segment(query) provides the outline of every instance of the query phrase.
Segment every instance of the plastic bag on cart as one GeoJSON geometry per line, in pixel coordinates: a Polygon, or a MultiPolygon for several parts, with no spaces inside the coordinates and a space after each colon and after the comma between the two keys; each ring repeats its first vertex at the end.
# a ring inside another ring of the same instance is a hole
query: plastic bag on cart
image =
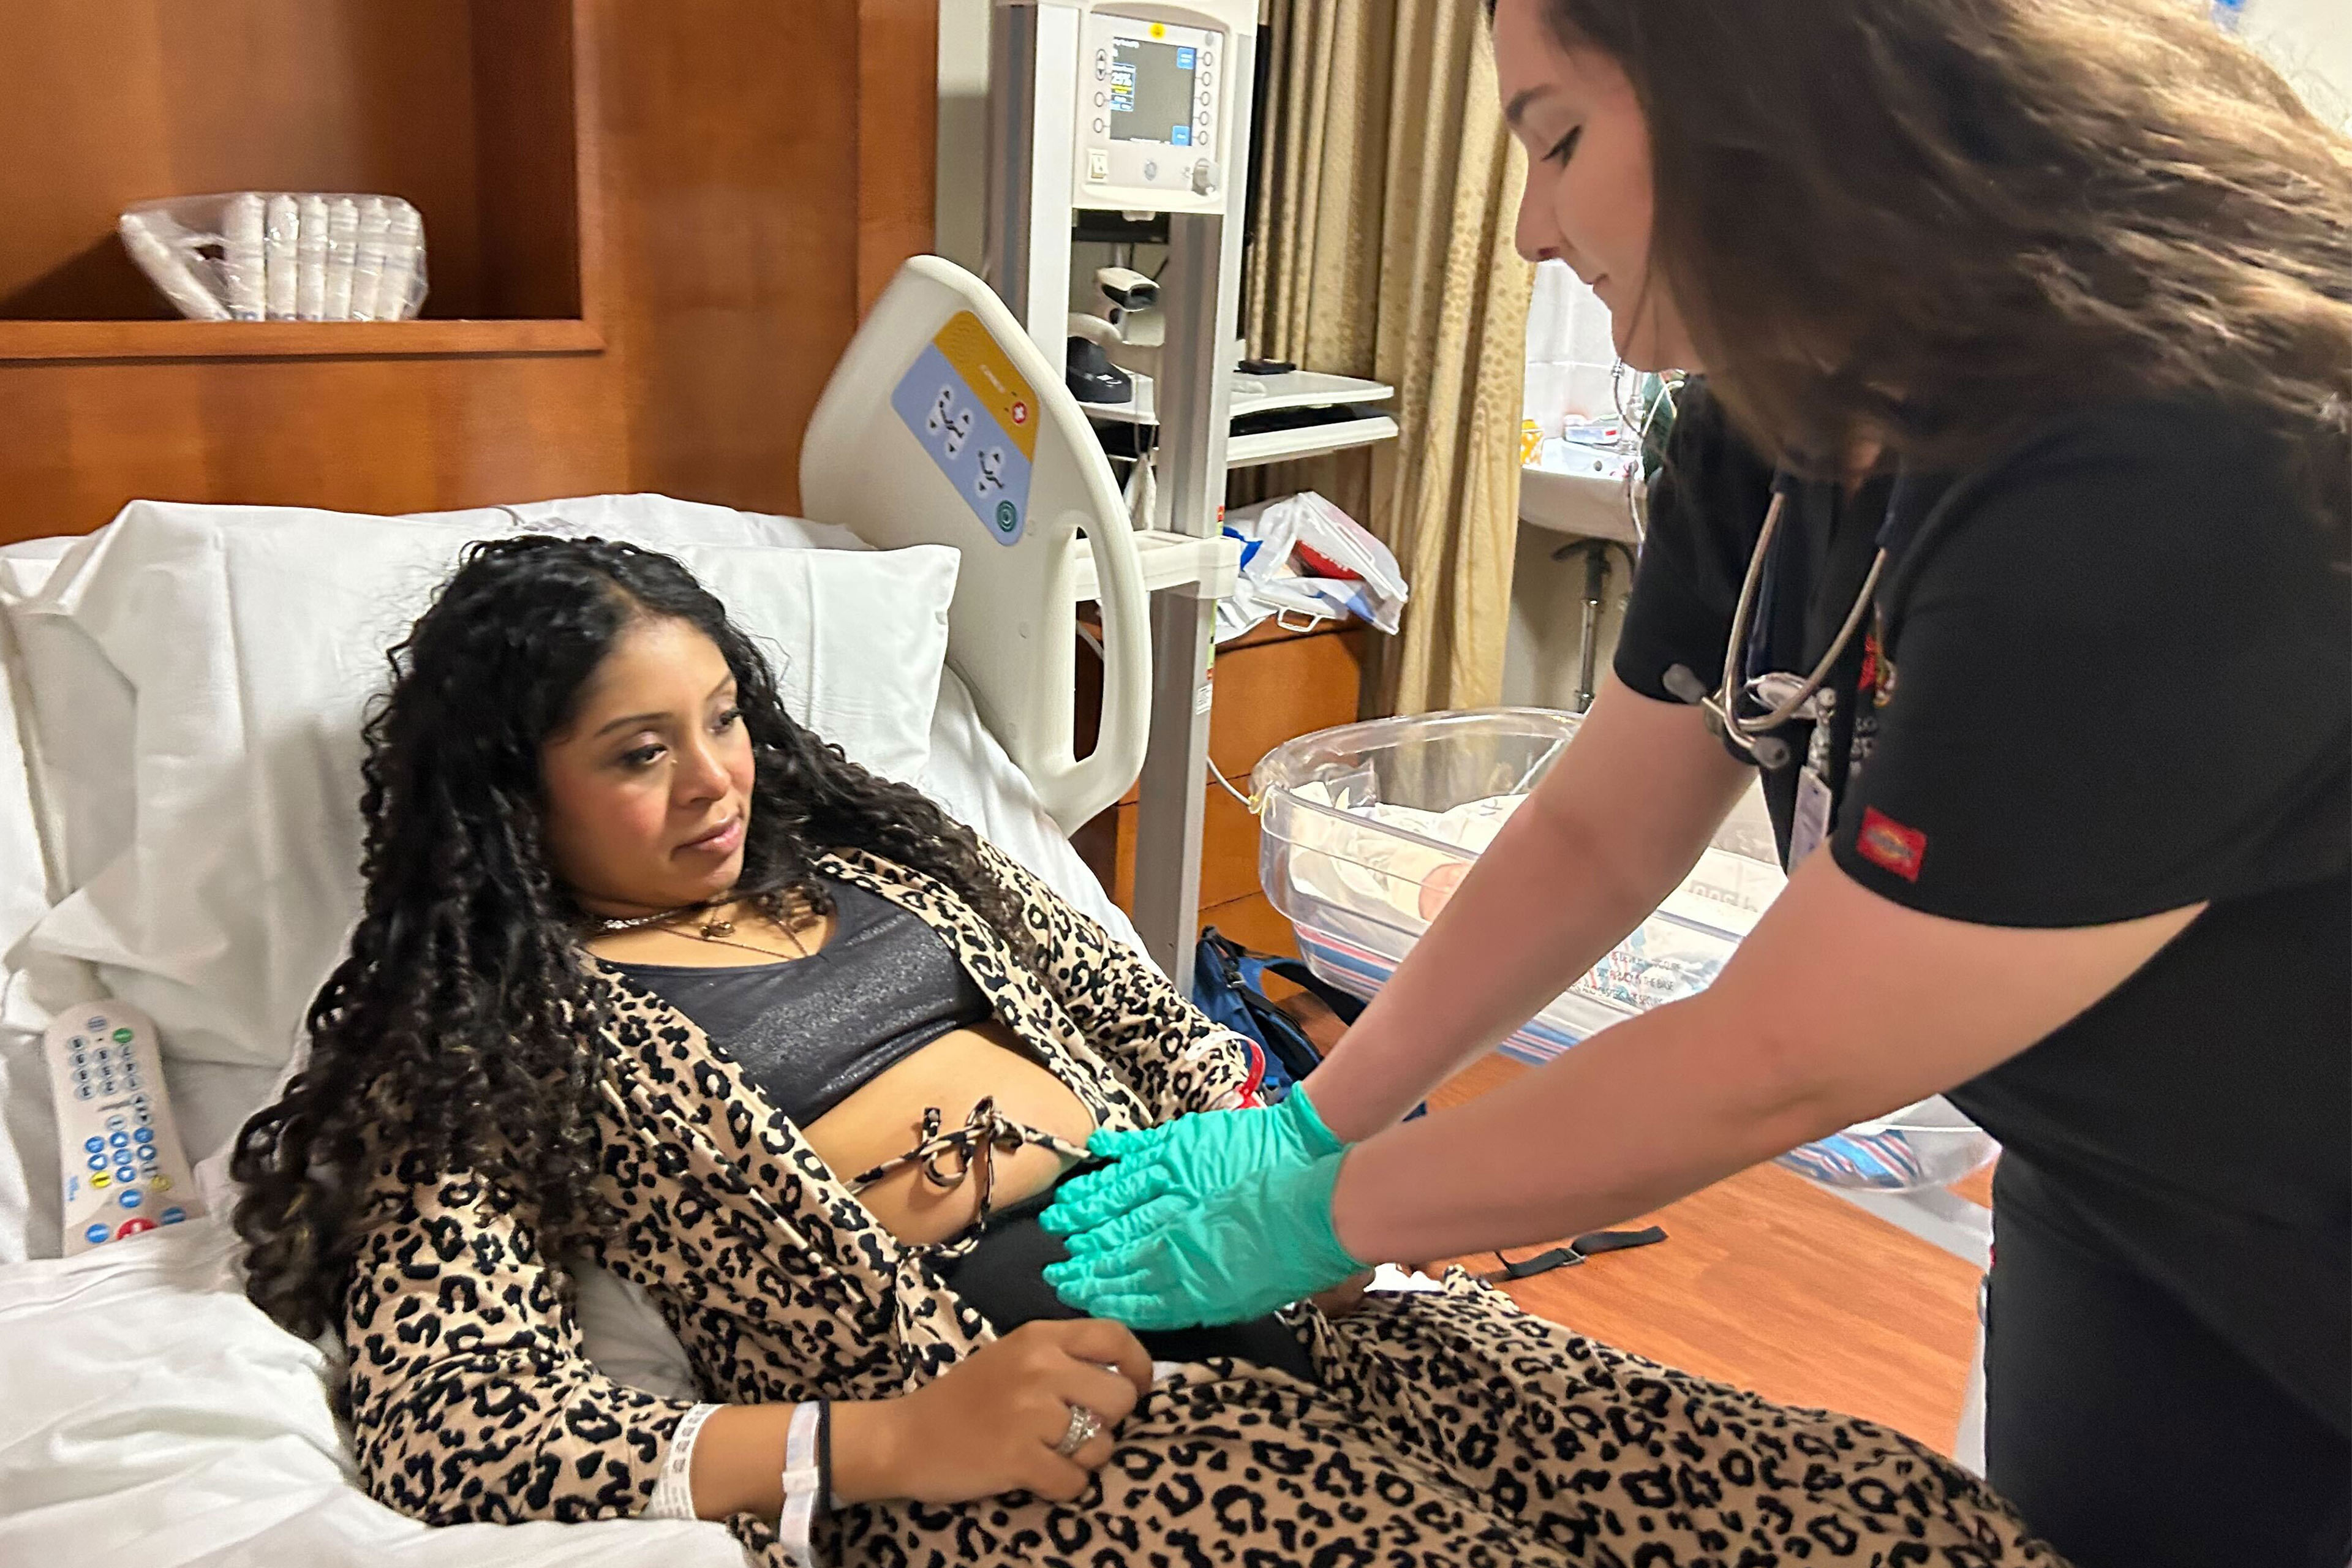
{"type": "Polygon", "coordinates": [[[422,217],[401,197],[352,193],[246,192],[173,198],[137,204],[121,214],[117,231],[133,260],[184,318],[215,321],[403,321],[416,316],[427,294],[422,217]]]}
{"type": "Polygon", "coordinates": [[[1237,637],[1275,615],[1293,615],[1316,622],[1352,616],[1393,636],[1410,591],[1391,552],[1350,518],[1316,492],[1303,493],[1236,510],[1226,516],[1223,531],[1241,542],[1244,554],[1235,587],[1218,606],[1216,637],[1220,642],[1237,637]]]}

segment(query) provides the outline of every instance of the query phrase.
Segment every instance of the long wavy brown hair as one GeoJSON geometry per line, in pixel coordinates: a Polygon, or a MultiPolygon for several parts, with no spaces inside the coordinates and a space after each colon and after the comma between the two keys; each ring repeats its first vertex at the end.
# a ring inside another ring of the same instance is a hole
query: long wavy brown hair
{"type": "Polygon", "coordinates": [[[2314,496],[2349,525],[2352,521],[2352,139],[2322,122],[2272,66],[2183,0],[1541,0],[1563,45],[1596,47],[1621,65],[1645,110],[1656,184],[1652,273],[1665,279],[1719,399],[1763,451],[1836,459],[1867,444],[1937,468],[1979,463],[2057,412],[2089,402],[2153,395],[2217,395],[2305,433],[2314,496]]]}

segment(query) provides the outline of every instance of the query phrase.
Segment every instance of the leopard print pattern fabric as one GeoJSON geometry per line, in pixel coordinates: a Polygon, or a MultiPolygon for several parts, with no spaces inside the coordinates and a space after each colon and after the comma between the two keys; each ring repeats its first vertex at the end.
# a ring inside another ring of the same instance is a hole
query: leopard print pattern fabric
{"type": "Polygon", "coordinates": [[[1041,1568],[1756,1568],[1808,1563],[1953,1568],[2064,1568],[1973,1476],[1903,1436],[1853,1418],[1789,1408],[1624,1354],[1522,1313],[1506,1298],[1453,1269],[1444,1292],[1373,1297],[1344,1321],[1294,1314],[1318,1367],[1318,1385],[1235,1363],[1192,1366],[1158,1386],[1120,1426],[1112,1457],[1080,1499],[1063,1505],[1014,1495],[956,1507],[866,1506],[846,1510],[819,1538],[836,1563],[877,1568],[1034,1564],[1041,1568]]]}
{"type": "MultiPolygon", "coordinates": [[[[839,1564],[1273,1568],[1276,1565],[1904,1563],[2043,1567],[2057,1561],[1967,1474],[1903,1436],[1844,1417],[1790,1410],[1607,1349],[1535,1319],[1456,1270],[1444,1293],[1379,1299],[1338,1324],[1306,1306],[1288,1314],[1319,1374],[1315,1384],[1240,1363],[1188,1366],[1158,1385],[1118,1431],[1116,1457],[1075,1504],[1014,1495],[955,1507],[859,1506],[820,1523],[818,1546],[839,1564]]],[[[602,1102],[600,1190],[619,1215],[609,1235],[543,1238],[514,1193],[389,1151],[369,1184],[345,1318],[354,1439],[362,1480],[380,1501],[435,1523],[632,1517],[644,1512],[686,1405],[624,1387],[588,1363],[559,1250],[583,1252],[647,1290],[679,1339],[708,1398],[735,1402],[889,1398],[939,1377],[993,1333],[940,1279],[940,1248],[899,1244],[732,1062],[682,1015],[606,970],[619,995],[602,1102]]],[[[1160,973],[1010,862],[996,862],[1038,936],[1045,973],[1031,974],[971,910],[936,884],[869,857],[838,857],[824,869],[905,906],[950,942],[1007,1027],[1109,1128],[1240,1103],[1255,1088],[1253,1053],[1189,1007],[1160,973]]],[[[753,1563],[785,1568],[772,1521],[746,1515],[729,1521],[753,1563]]]]}

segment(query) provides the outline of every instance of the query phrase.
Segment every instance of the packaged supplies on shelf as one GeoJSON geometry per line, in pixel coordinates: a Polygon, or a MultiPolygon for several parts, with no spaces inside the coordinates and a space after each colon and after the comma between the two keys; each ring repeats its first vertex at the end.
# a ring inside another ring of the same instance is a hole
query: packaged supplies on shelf
{"type": "Polygon", "coordinates": [[[1351,616],[1394,635],[1410,592],[1391,552],[1319,494],[1306,492],[1235,510],[1225,517],[1223,532],[1242,542],[1244,556],[1234,589],[1217,605],[1216,638],[1227,642],[1276,615],[1294,615],[1318,622],[1351,616]]]}
{"type": "MultiPolygon", "coordinates": [[[[1540,710],[1507,710],[1375,721],[1303,737],[1268,753],[1253,781],[1263,805],[1260,878],[1271,903],[1292,922],[1307,965],[1327,982],[1368,999],[1378,992],[1576,731],[1576,717],[1540,710]]],[[[1706,989],[1785,885],[1760,798],[1751,795],[1722,826],[1688,875],[1632,933],[1501,1046],[1507,1054],[1541,1063],[1608,1026],[1706,989]]],[[[1890,1191],[1954,1180],[1990,1157],[1991,1142],[1938,1100],[1792,1152],[1782,1163],[1828,1184],[1890,1191]]],[[[1561,898],[1576,897],[1573,876],[1562,880],[1561,898]]]]}
{"type": "Polygon", "coordinates": [[[117,230],[133,260],[182,315],[197,320],[400,321],[415,317],[427,294],[422,218],[411,204],[396,196],[352,194],[241,192],[140,203],[121,215],[117,230]]]}

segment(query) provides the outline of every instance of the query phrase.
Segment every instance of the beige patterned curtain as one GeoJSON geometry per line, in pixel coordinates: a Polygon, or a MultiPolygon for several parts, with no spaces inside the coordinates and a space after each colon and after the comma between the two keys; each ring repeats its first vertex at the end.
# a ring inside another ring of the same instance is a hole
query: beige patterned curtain
{"type": "Polygon", "coordinates": [[[1526,321],[1533,273],[1512,251],[1512,229],[1525,171],[1522,154],[1503,129],[1482,8],[1469,0],[1271,0],[1260,46],[1272,53],[1246,324],[1253,353],[1394,384],[1399,441],[1267,474],[1268,494],[1316,488],[1363,521],[1395,551],[1412,590],[1401,637],[1380,640],[1373,700],[1398,713],[1489,705],[1499,699],[1517,504],[1526,321]]]}

